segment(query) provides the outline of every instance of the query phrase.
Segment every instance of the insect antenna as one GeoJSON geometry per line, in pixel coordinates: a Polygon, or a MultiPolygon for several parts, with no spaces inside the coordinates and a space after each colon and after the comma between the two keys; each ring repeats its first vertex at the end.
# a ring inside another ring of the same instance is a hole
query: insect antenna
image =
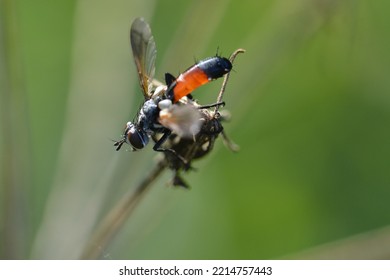
{"type": "Polygon", "coordinates": [[[126,140],[122,139],[117,141],[115,140],[111,140],[115,142],[114,145],[114,146],[118,147],[116,149],[116,151],[119,151],[122,146],[125,142],[125,141],[126,140]]]}

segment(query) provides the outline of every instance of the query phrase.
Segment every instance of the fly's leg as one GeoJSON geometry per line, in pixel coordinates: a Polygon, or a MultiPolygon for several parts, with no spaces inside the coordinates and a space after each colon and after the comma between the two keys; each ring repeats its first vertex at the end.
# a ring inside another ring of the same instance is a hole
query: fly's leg
{"type": "Polygon", "coordinates": [[[196,108],[201,109],[206,109],[219,106],[225,106],[225,102],[223,101],[214,103],[206,105],[204,105],[196,108]]]}
{"type": "Polygon", "coordinates": [[[167,140],[172,133],[170,130],[166,130],[163,135],[156,143],[153,147],[153,150],[160,152],[163,152],[171,154],[174,157],[180,161],[183,165],[185,170],[191,169],[190,168],[190,164],[181,156],[174,150],[172,149],[168,149],[161,147],[163,143],[167,140]]]}
{"type": "Polygon", "coordinates": [[[189,185],[183,180],[179,174],[179,172],[177,171],[174,176],[171,182],[173,186],[175,186],[182,187],[186,189],[190,189],[189,185]]]}
{"type": "Polygon", "coordinates": [[[240,148],[240,147],[236,144],[229,138],[227,136],[223,130],[222,132],[222,138],[225,145],[229,149],[233,152],[238,152],[240,148]]]}

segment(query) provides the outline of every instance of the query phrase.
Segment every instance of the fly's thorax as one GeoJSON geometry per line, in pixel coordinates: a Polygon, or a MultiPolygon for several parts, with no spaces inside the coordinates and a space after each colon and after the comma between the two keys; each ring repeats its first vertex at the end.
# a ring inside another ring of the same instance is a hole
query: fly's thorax
{"type": "Polygon", "coordinates": [[[157,121],[157,118],[159,113],[159,109],[157,105],[155,100],[151,99],[150,99],[146,101],[145,101],[139,113],[138,117],[137,126],[141,129],[149,133],[149,134],[152,133],[154,125],[157,121]]]}
{"type": "Polygon", "coordinates": [[[142,107],[140,113],[145,115],[147,116],[151,116],[157,112],[158,112],[158,110],[157,101],[153,99],[146,100],[142,107]]]}

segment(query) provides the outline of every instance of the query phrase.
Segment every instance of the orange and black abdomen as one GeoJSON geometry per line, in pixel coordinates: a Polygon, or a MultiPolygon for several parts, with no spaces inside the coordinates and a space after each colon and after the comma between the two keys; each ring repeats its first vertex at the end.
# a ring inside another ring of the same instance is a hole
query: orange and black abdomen
{"type": "Polygon", "coordinates": [[[188,95],[194,90],[200,86],[209,82],[210,81],[221,77],[227,73],[232,69],[232,65],[230,61],[226,58],[217,56],[203,60],[191,67],[183,73],[179,75],[179,77],[171,82],[166,77],[167,81],[168,89],[166,94],[174,103],[183,97],[188,95]]]}

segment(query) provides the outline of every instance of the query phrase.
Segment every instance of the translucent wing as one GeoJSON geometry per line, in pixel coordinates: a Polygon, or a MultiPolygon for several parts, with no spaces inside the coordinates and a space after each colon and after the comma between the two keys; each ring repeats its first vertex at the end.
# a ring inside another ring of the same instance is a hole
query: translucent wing
{"type": "Polygon", "coordinates": [[[152,35],[151,30],[148,24],[143,18],[136,18],[133,22],[131,27],[130,34],[130,39],[133,55],[137,69],[141,88],[146,99],[149,99],[150,97],[153,85],[152,83],[155,71],[156,47],[154,39],[152,35]]]}
{"type": "Polygon", "coordinates": [[[194,137],[200,130],[202,123],[201,116],[199,112],[195,107],[188,105],[179,105],[174,104],[168,109],[161,110],[159,116],[159,122],[165,127],[169,129],[174,133],[181,137],[188,138],[194,137]]]}

